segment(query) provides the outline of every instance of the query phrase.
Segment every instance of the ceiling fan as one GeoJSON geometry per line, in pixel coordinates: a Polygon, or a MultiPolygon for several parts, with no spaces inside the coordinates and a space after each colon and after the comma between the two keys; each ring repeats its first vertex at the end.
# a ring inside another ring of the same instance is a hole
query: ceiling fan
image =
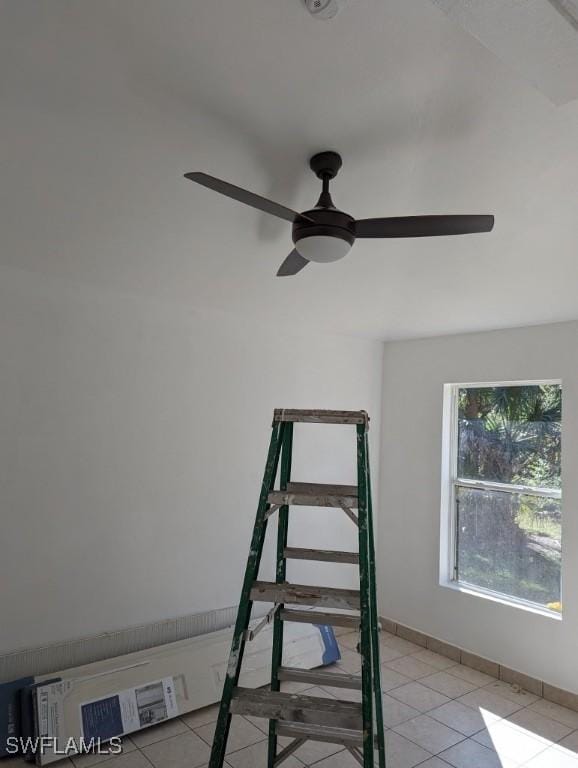
{"type": "Polygon", "coordinates": [[[492,231],[495,218],[491,215],[436,215],[356,219],[335,207],[329,192],[329,183],[337,174],[342,164],[342,158],[336,152],[326,151],[314,155],[309,162],[311,168],[323,184],[322,191],[316,206],[312,209],[299,213],[275,202],[202,172],[186,173],[185,177],[197,183],[255,208],[293,223],[292,236],[295,247],[279,268],[277,276],[295,275],[311,261],[323,263],[339,260],[349,252],[356,238],[395,238],[454,235],[492,231]]]}

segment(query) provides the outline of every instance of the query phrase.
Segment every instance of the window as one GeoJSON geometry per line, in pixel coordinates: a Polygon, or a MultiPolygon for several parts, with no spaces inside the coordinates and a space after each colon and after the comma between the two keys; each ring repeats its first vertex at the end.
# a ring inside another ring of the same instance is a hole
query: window
{"type": "Polygon", "coordinates": [[[561,532],[562,512],[561,489],[561,419],[562,391],[560,382],[506,384],[447,385],[445,403],[445,444],[442,522],[447,549],[445,581],[521,604],[532,604],[561,613],[561,532]]]}

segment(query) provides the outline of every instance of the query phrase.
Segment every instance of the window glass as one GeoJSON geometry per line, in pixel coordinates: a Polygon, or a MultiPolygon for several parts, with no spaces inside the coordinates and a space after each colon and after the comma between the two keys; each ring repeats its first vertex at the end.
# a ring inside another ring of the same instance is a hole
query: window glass
{"type": "Polygon", "coordinates": [[[458,544],[457,577],[460,581],[533,602],[557,610],[560,602],[561,539],[561,500],[495,491],[485,491],[462,487],[457,490],[458,544]]]}
{"type": "Polygon", "coordinates": [[[477,480],[552,488],[560,488],[561,428],[561,387],[557,385],[534,385],[470,388],[460,388],[458,392],[458,477],[477,480]]]}
{"type": "Polygon", "coordinates": [[[562,519],[561,468],[561,434],[562,390],[559,384],[504,385],[493,386],[455,386],[454,391],[454,432],[452,436],[455,460],[451,494],[454,537],[454,580],[561,612],[562,519]]]}

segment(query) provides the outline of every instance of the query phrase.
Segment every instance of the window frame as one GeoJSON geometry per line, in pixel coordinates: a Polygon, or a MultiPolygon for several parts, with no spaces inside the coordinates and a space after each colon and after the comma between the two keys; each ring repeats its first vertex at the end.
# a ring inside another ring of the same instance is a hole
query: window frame
{"type": "MultiPolygon", "coordinates": [[[[457,489],[461,487],[483,490],[515,493],[562,500],[562,489],[552,489],[487,481],[471,480],[458,477],[458,391],[464,388],[480,388],[554,385],[562,387],[562,379],[541,379],[537,380],[525,380],[451,383],[444,385],[443,402],[442,447],[442,476],[441,499],[439,585],[471,595],[488,599],[510,606],[523,609],[562,621],[563,614],[534,602],[459,580],[458,575],[458,550],[459,542],[457,522],[457,489]]],[[[562,562],[561,567],[561,595],[562,591],[562,562]]]]}

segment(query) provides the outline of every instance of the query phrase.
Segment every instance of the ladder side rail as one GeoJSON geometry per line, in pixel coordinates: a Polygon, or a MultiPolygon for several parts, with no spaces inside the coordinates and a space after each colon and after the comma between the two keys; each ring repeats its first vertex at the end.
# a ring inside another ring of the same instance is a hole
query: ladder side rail
{"type": "MultiPolygon", "coordinates": [[[[280,686],[278,672],[283,660],[283,645],[284,625],[280,614],[284,606],[280,603],[279,608],[275,615],[273,627],[273,640],[271,674],[271,691],[280,691],[280,686]]],[[[289,509],[289,505],[284,505],[279,508],[276,560],[276,583],[283,583],[286,579],[286,563],[285,550],[287,546],[289,509]]],[[[280,490],[286,490],[291,474],[293,431],[293,422],[286,422],[282,445],[280,476],[280,490]]],[[[277,757],[277,749],[276,720],[269,720],[268,758],[268,768],[274,768],[277,757]]]]}
{"type": "Polygon", "coordinates": [[[373,673],[373,680],[375,700],[375,724],[377,732],[376,737],[378,752],[378,768],[386,768],[385,747],[385,738],[383,718],[383,704],[381,696],[379,629],[379,618],[377,602],[376,569],[372,498],[371,476],[368,435],[366,431],[365,438],[365,449],[367,461],[368,518],[369,571],[371,614],[372,616],[371,627],[373,673]]]}
{"type": "Polygon", "coordinates": [[[266,513],[268,508],[267,496],[273,487],[276,476],[282,442],[286,426],[283,422],[273,422],[270,442],[250,548],[231,647],[228,664],[210,758],[209,768],[223,768],[227,742],[231,722],[230,705],[233,692],[238,683],[245,643],[245,634],[250,619],[252,604],[250,597],[251,588],[258,575],[267,525],[266,513]]]}
{"type": "Polygon", "coordinates": [[[356,428],[357,436],[358,512],[359,552],[360,603],[361,619],[361,640],[360,644],[362,667],[362,710],[363,732],[363,768],[373,768],[374,762],[373,715],[373,702],[371,632],[370,628],[371,616],[368,531],[368,492],[366,442],[365,437],[366,428],[364,424],[358,424],[356,428]]]}

